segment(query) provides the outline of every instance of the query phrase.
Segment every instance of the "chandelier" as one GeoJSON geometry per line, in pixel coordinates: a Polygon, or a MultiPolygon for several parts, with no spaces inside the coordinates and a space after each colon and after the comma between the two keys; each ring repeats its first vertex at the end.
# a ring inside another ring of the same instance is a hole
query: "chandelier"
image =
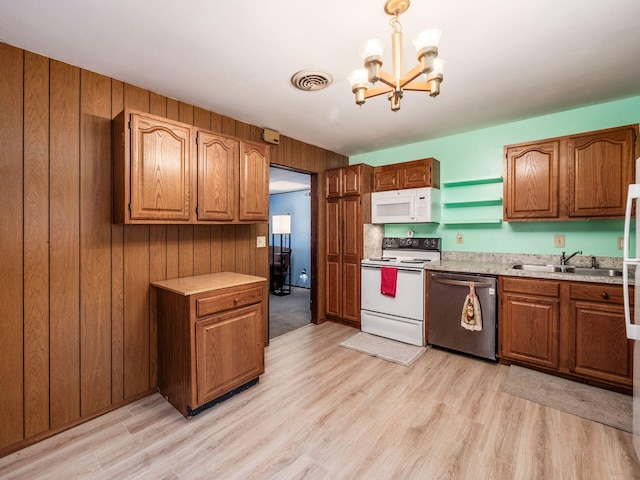
{"type": "Polygon", "coordinates": [[[429,92],[431,97],[436,97],[440,91],[440,84],[443,79],[443,71],[444,61],[438,58],[438,43],[442,31],[435,29],[427,29],[414,36],[413,43],[417,50],[418,64],[403,76],[402,31],[402,26],[399,20],[399,15],[403,13],[409,8],[410,0],[387,0],[384,8],[386,13],[392,16],[390,23],[393,31],[392,36],[392,53],[393,75],[381,70],[384,45],[379,39],[372,39],[365,42],[359,52],[364,61],[364,68],[353,71],[348,76],[352,91],[355,95],[356,104],[360,105],[364,104],[367,98],[378,96],[387,93],[390,103],[393,112],[400,110],[400,101],[405,90],[429,92]],[[379,80],[383,85],[369,86],[369,84],[376,84],[379,80]]]}

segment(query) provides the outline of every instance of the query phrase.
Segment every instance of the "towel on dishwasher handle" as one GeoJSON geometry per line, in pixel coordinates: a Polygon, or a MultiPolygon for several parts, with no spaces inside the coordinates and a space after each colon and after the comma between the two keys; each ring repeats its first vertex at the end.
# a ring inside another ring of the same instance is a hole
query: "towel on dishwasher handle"
{"type": "Polygon", "coordinates": [[[397,268],[389,267],[381,267],[381,281],[380,290],[381,294],[392,297],[396,297],[397,281],[397,268]]]}
{"type": "Polygon", "coordinates": [[[475,282],[470,282],[470,289],[469,293],[466,297],[463,305],[461,317],[461,326],[467,330],[476,331],[482,331],[482,315],[479,300],[475,292],[475,282]]]}

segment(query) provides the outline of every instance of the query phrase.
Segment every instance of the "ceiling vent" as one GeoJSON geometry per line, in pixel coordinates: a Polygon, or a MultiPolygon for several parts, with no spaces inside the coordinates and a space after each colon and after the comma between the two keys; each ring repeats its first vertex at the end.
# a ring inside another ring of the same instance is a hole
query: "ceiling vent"
{"type": "Polygon", "coordinates": [[[305,91],[314,91],[321,90],[331,85],[333,80],[330,74],[324,71],[315,69],[306,69],[298,72],[292,76],[291,81],[294,86],[299,89],[305,91]]]}

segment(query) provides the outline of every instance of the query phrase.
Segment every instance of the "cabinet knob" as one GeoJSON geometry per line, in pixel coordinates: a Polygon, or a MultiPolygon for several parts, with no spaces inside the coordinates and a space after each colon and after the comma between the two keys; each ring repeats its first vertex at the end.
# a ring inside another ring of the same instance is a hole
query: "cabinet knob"
{"type": "Polygon", "coordinates": [[[604,299],[608,299],[609,297],[608,293],[604,292],[601,295],[602,298],[604,299]]]}
{"type": "MultiPolygon", "coordinates": [[[[239,298],[234,298],[234,304],[237,304],[239,302],[239,298]]],[[[604,293],[603,295],[605,295],[604,293]]]]}

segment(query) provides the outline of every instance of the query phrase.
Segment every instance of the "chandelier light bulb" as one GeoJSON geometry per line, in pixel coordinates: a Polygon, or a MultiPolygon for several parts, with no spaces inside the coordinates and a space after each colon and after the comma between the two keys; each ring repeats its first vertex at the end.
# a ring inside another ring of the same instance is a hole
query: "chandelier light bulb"
{"type": "Polygon", "coordinates": [[[353,90],[359,86],[366,87],[368,80],[368,73],[366,69],[358,69],[351,72],[347,77],[353,90]]]}
{"type": "Polygon", "coordinates": [[[430,96],[434,98],[439,95],[440,91],[440,85],[443,79],[444,60],[438,58],[433,61],[433,70],[427,75],[426,79],[429,86],[430,96]]]}
{"type": "Polygon", "coordinates": [[[413,37],[413,43],[417,51],[419,52],[423,49],[431,47],[438,47],[439,41],[442,34],[441,30],[437,29],[427,29],[420,32],[413,37]]]}
{"type": "Polygon", "coordinates": [[[364,104],[365,100],[365,93],[367,89],[368,75],[368,69],[358,69],[351,72],[347,77],[351,85],[352,91],[355,95],[356,99],[356,104],[360,105],[364,104]]]}
{"type": "Polygon", "coordinates": [[[440,58],[436,58],[434,61],[434,66],[432,72],[427,76],[427,80],[431,79],[428,77],[442,76],[443,74],[443,69],[445,64],[444,60],[440,58]]]}
{"type": "Polygon", "coordinates": [[[367,58],[372,57],[382,57],[384,49],[384,43],[378,39],[370,39],[365,42],[361,47],[359,53],[362,59],[366,61],[367,58]]]}

